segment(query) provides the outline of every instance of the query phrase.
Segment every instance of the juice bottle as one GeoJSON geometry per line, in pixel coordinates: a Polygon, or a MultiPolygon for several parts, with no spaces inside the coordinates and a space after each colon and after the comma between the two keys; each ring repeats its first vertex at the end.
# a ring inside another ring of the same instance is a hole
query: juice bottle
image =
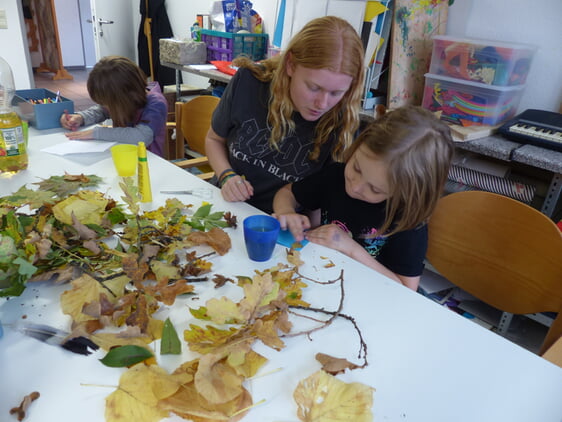
{"type": "Polygon", "coordinates": [[[14,173],[27,168],[28,164],[28,158],[25,141],[23,128],[21,120],[11,106],[11,102],[15,92],[13,78],[10,66],[4,59],[0,57],[0,173],[14,173]]]}

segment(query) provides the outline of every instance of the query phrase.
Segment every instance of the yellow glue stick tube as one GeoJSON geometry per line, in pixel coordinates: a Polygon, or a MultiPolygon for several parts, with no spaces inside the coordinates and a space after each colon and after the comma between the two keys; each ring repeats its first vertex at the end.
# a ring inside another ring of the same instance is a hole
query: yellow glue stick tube
{"type": "Polygon", "coordinates": [[[145,203],[148,202],[152,202],[152,195],[150,178],[147,158],[147,154],[146,147],[144,142],[138,142],[138,183],[139,191],[141,198],[141,202],[145,203]]]}

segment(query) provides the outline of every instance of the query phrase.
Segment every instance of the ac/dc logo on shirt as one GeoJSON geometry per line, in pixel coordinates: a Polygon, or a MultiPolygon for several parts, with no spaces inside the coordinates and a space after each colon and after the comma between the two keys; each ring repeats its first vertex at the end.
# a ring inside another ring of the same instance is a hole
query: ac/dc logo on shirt
{"type": "Polygon", "coordinates": [[[269,144],[270,129],[259,129],[254,118],[243,123],[234,140],[229,146],[230,154],[236,159],[249,165],[261,168],[287,182],[296,182],[311,171],[311,163],[308,157],[314,143],[310,140],[306,142],[296,136],[288,136],[279,144],[277,149],[269,144]]]}

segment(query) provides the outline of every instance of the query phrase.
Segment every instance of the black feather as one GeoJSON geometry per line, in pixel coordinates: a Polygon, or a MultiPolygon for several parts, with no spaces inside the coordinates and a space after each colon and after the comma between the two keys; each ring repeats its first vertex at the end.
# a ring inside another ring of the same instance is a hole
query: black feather
{"type": "Polygon", "coordinates": [[[99,349],[99,346],[86,337],[80,336],[72,338],[68,338],[69,334],[56,328],[40,324],[29,323],[27,324],[19,324],[15,325],[16,329],[26,335],[48,344],[61,346],[61,347],[74,353],[85,355],[91,354],[93,350],[99,349]]]}

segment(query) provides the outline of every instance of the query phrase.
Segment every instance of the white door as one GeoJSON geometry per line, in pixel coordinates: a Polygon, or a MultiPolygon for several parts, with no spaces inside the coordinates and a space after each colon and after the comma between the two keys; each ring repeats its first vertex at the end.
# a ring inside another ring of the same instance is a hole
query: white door
{"type": "Polygon", "coordinates": [[[91,23],[94,36],[94,41],[96,61],[105,56],[110,55],[118,55],[126,57],[136,62],[136,49],[138,33],[138,29],[134,27],[133,8],[133,0],[91,0],[91,6],[92,16],[91,23]]]}

